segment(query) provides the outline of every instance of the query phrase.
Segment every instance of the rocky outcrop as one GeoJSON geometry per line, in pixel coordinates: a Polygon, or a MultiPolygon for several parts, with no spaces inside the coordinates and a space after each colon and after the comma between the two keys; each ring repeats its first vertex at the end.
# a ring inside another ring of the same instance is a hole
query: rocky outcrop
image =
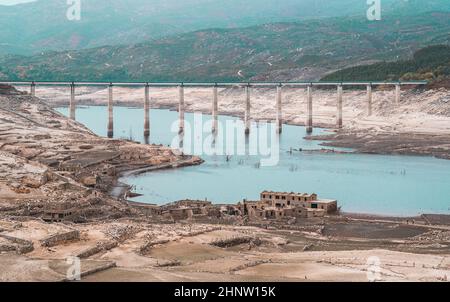
{"type": "Polygon", "coordinates": [[[21,95],[25,93],[21,92],[20,92],[16,90],[13,86],[8,85],[0,84],[0,95],[21,95]]]}

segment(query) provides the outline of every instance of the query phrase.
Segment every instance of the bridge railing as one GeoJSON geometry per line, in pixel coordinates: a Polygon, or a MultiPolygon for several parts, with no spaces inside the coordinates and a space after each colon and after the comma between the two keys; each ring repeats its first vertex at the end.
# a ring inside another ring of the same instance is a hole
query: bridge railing
{"type": "Polygon", "coordinates": [[[31,85],[48,86],[68,86],[72,85],[81,86],[114,86],[131,87],[135,86],[142,87],[148,86],[153,87],[176,87],[180,86],[191,87],[212,87],[216,86],[221,87],[231,87],[235,86],[242,87],[246,86],[257,87],[263,87],[290,86],[294,87],[298,86],[302,87],[313,86],[364,86],[371,85],[376,86],[381,85],[392,86],[401,85],[399,86],[412,85],[425,85],[429,83],[426,81],[368,81],[336,82],[322,82],[318,81],[314,82],[105,82],[83,81],[13,81],[0,81],[0,84],[6,84],[16,86],[27,86],[31,85]]]}

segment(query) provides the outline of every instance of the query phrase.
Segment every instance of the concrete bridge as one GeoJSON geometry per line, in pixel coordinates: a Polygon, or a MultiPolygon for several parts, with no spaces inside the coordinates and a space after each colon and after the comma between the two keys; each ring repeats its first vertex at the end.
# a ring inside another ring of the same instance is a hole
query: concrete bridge
{"type": "Polygon", "coordinates": [[[108,137],[113,137],[113,108],[114,104],[113,95],[113,87],[145,87],[143,99],[144,105],[144,136],[148,137],[150,133],[150,87],[178,87],[179,93],[179,130],[181,134],[184,130],[184,118],[185,108],[184,91],[185,87],[212,87],[212,109],[213,123],[212,132],[217,131],[218,121],[218,87],[240,87],[245,89],[245,113],[244,117],[245,129],[246,134],[250,133],[251,119],[251,87],[268,87],[276,88],[276,122],[278,134],[282,132],[282,91],[283,87],[302,87],[307,89],[307,113],[305,125],[308,133],[311,133],[313,129],[313,87],[335,87],[337,91],[336,104],[337,109],[336,128],[342,128],[343,124],[343,106],[342,100],[343,90],[345,86],[357,86],[366,87],[367,93],[366,103],[367,103],[367,116],[372,115],[372,87],[381,85],[386,86],[393,86],[395,89],[395,104],[400,102],[402,86],[414,86],[427,85],[426,81],[377,82],[274,82],[226,83],[185,83],[181,82],[165,83],[135,82],[61,82],[39,81],[19,81],[1,82],[0,80],[0,84],[7,84],[15,86],[29,86],[31,95],[35,96],[36,92],[36,86],[63,86],[70,87],[70,97],[69,114],[71,119],[75,119],[75,109],[76,105],[75,94],[75,88],[82,86],[99,86],[108,87],[109,96],[108,101],[108,137]]]}

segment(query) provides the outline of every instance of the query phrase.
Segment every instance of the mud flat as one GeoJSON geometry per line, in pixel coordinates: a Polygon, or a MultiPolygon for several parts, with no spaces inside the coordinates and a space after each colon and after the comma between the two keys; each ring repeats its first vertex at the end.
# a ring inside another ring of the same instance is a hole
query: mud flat
{"type": "Polygon", "coordinates": [[[123,195],[110,196],[118,176],[129,171],[142,171],[155,168],[202,163],[199,158],[182,156],[165,147],[139,144],[122,140],[110,140],[98,137],[80,124],[57,113],[40,99],[18,94],[14,89],[1,89],[0,103],[0,281],[65,281],[67,269],[66,258],[72,256],[81,257],[82,281],[351,281],[368,281],[369,259],[378,258],[381,268],[377,281],[447,281],[450,276],[450,224],[445,215],[402,218],[348,215],[327,216],[323,218],[299,219],[288,223],[272,221],[250,222],[243,217],[236,217],[215,211],[213,205],[207,213],[176,219],[161,207],[128,202],[123,195]]]}
{"type": "Polygon", "coordinates": [[[381,154],[404,155],[432,156],[443,159],[450,159],[450,136],[441,134],[407,133],[390,133],[386,132],[378,133],[373,133],[365,131],[358,131],[351,130],[347,131],[342,131],[335,134],[327,135],[318,135],[307,138],[313,140],[326,141],[320,145],[325,146],[351,148],[356,150],[361,153],[381,154]]]}

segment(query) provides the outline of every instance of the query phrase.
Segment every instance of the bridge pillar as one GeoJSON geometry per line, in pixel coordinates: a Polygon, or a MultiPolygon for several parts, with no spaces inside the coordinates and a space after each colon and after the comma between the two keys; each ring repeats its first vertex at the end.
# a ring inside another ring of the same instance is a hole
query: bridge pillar
{"type": "Polygon", "coordinates": [[[215,133],[218,129],[218,90],[217,83],[213,88],[213,95],[212,114],[213,123],[212,128],[212,132],[215,133]]]}
{"type": "Polygon", "coordinates": [[[312,85],[308,85],[307,90],[307,120],[305,124],[306,126],[306,130],[307,134],[311,134],[313,131],[313,116],[312,97],[312,85]]]}
{"type": "Polygon", "coordinates": [[[396,84],[395,87],[395,100],[396,104],[399,104],[400,103],[401,95],[401,89],[400,84],[396,84]]]}
{"type": "Polygon", "coordinates": [[[147,83],[145,87],[144,104],[144,137],[149,137],[150,133],[150,103],[149,90],[149,86],[147,83]]]}
{"type": "Polygon", "coordinates": [[[277,85],[277,116],[276,120],[277,128],[277,133],[282,133],[282,126],[283,122],[282,117],[282,88],[281,83],[278,87],[277,85]]]}
{"type": "Polygon", "coordinates": [[[108,130],[107,132],[108,138],[112,138],[114,133],[113,114],[113,86],[111,83],[108,88],[108,92],[109,96],[108,101],[108,130]]]}
{"type": "Polygon", "coordinates": [[[34,97],[36,94],[36,85],[33,81],[30,87],[30,95],[34,97]]]}
{"type": "Polygon", "coordinates": [[[183,84],[179,86],[179,133],[183,133],[184,131],[184,124],[185,114],[184,109],[185,111],[184,92],[184,86],[183,84]]]}
{"type": "Polygon", "coordinates": [[[76,116],[75,117],[76,112],[75,99],[75,85],[73,82],[70,86],[70,98],[69,109],[69,113],[70,119],[75,120],[76,116]]]}
{"type": "Polygon", "coordinates": [[[251,109],[250,90],[250,85],[247,85],[245,88],[246,100],[245,115],[244,119],[245,127],[245,134],[249,134],[250,133],[251,123],[251,119],[250,121],[251,115],[251,109]]]}
{"type": "Polygon", "coordinates": [[[343,124],[343,106],[342,99],[343,89],[342,85],[338,85],[337,88],[337,95],[338,93],[337,100],[337,115],[336,122],[337,128],[342,128],[343,124]]]}
{"type": "Polygon", "coordinates": [[[367,115],[370,116],[372,115],[372,87],[369,83],[369,85],[367,85],[367,115]]]}

